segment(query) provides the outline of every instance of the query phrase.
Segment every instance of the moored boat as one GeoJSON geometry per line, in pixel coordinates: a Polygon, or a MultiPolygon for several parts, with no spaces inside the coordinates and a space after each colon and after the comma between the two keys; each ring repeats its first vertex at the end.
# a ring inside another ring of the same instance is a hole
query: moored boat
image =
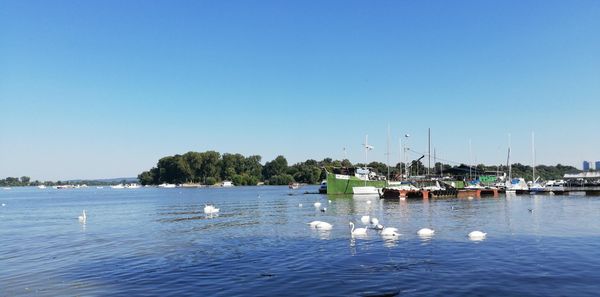
{"type": "Polygon", "coordinates": [[[319,190],[319,194],[326,194],[327,192],[327,181],[325,180],[323,180],[320,185],[319,190]]]}
{"type": "Polygon", "coordinates": [[[374,172],[367,168],[341,168],[337,169],[334,169],[334,172],[327,172],[327,178],[326,185],[327,189],[326,194],[354,194],[354,188],[358,188],[359,191],[363,191],[358,187],[372,187],[380,189],[386,187],[387,181],[377,176],[374,172]]]}

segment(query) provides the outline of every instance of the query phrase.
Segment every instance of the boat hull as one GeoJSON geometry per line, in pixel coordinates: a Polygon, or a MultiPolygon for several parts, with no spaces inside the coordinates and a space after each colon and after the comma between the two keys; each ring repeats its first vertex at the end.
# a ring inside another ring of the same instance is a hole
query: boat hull
{"type": "Polygon", "coordinates": [[[353,187],[369,187],[382,188],[386,186],[387,182],[384,180],[369,180],[365,181],[354,176],[334,174],[329,172],[327,175],[327,194],[354,194],[353,187]]]}

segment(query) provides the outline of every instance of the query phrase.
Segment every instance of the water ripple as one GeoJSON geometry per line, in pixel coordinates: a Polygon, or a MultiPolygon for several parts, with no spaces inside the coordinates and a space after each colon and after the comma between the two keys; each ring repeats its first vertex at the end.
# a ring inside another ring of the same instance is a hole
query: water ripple
{"type": "Polygon", "coordinates": [[[119,296],[275,296],[441,296],[507,296],[594,296],[599,288],[597,252],[600,248],[600,199],[581,196],[523,196],[475,199],[416,200],[396,201],[313,195],[290,195],[286,187],[242,187],[230,189],[203,189],[114,191],[110,189],[83,189],[79,191],[42,191],[27,189],[0,192],[0,199],[11,206],[0,210],[0,296],[65,296],[78,295],[119,296]],[[364,238],[350,238],[348,221],[358,222],[361,215],[377,216],[383,225],[397,227],[402,235],[392,240],[382,238],[374,229],[364,238]],[[306,223],[313,220],[322,220],[334,224],[333,230],[324,232],[308,228],[306,223]],[[485,241],[472,242],[466,236],[471,230],[481,230],[489,234],[485,241]],[[222,211],[213,217],[203,214],[204,203],[214,203],[222,211]],[[436,230],[434,237],[423,239],[416,235],[416,230],[428,226],[436,230]],[[85,226],[78,223],[77,216],[85,208],[90,216],[85,226]],[[328,208],[325,213],[315,209],[311,204],[320,199],[328,208]]]}

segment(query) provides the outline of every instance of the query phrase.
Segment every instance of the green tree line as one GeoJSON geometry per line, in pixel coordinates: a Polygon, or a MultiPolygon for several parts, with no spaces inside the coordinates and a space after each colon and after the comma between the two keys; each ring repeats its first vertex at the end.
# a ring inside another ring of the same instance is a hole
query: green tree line
{"type": "MultiPolygon", "coordinates": [[[[253,155],[247,157],[240,154],[221,153],[212,151],[204,152],[189,152],[182,155],[167,156],[160,159],[155,167],[138,175],[139,182],[144,185],[157,185],[163,183],[173,183],[177,184],[190,183],[196,183],[211,185],[227,180],[231,181],[236,185],[255,185],[261,182],[272,185],[284,185],[294,182],[316,184],[326,178],[326,170],[330,172],[336,167],[362,167],[366,164],[359,163],[354,165],[348,160],[335,160],[328,158],[318,161],[311,159],[291,165],[289,165],[287,159],[281,155],[263,165],[261,156],[253,155]]],[[[559,179],[566,173],[581,172],[573,167],[559,164],[555,166],[540,165],[536,167],[536,173],[542,180],[559,179]]],[[[532,174],[531,167],[517,163],[512,165],[512,176],[530,179],[532,174]]],[[[410,176],[423,175],[427,172],[427,168],[421,161],[414,161],[408,164],[410,176]]],[[[467,166],[463,164],[452,166],[448,164],[437,163],[430,170],[431,174],[438,175],[446,173],[452,169],[467,166]]],[[[480,164],[472,167],[481,172],[509,172],[505,165],[496,166],[488,166],[480,164]]],[[[398,179],[405,169],[405,163],[398,163],[394,166],[389,168],[390,178],[398,179]]],[[[380,162],[372,162],[366,165],[380,174],[387,175],[388,166],[380,162]]]]}
{"type": "MultiPolygon", "coordinates": [[[[115,183],[113,182],[102,181],[94,180],[88,180],[66,181],[41,181],[37,180],[31,181],[31,178],[27,176],[23,176],[19,178],[17,177],[8,177],[4,179],[0,179],[0,187],[9,187],[32,186],[36,186],[43,185],[47,186],[66,185],[80,185],[97,186],[110,185],[115,183]]],[[[127,183],[124,179],[121,183],[127,183]]]]}
{"type": "MultiPolygon", "coordinates": [[[[255,185],[261,182],[273,185],[284,185],[294,182],[310,184],[316,184],[326,178],[326,171],[332,172],[334,167],[363,167],[362,162],[354,165],[348,160],[335,160],[328,158],[318,161],[310,159],[290,166],[286,158],[280,155],[262,165],[261,156],[255,155],[246,157],[240,154],[221,154],[212,150],[205,152],[191,152],[181,155],[168,156],[160,159],[155,167],[138,175],[139,182],[145,185],[156,185],[162,183],[197,183],[212,185],[225,180],[230,180],[236,185],[255,185]]],[[[21,177],[8,177],[0,180],[0,187],[37,186],[42,184],[48,186],[71,184],[104,185],[115,183],[95,180],[44,182],[37,180],[33,181],[27,176],[21,177]]],[[[542,180],[561,179],[565,173],[576,173],[581,171],[572,166],[558,164],[554,166],[540,165],[536,166],[536,176],[542,180]]],[[[516,163],[512,165],[512,177],[522,177],[528,180],[532,180],[532,166],[516,163]]],[[[452,169],[469,166],[463,164],[455,166],[440,163],[436,163],[430,170],[431,175],[446,175],[452,169]]],[[[414,161],[408,164],[409,171],[411,176],[424,175],[427,170],[426,166],[419,161],[414,161]]],[[[490,166],[480,164],[472,167],[479,172],[508,172],[506,165],[490,166]]],[[[389,168],[390,178],[397,179],[405,172],[405,163],[398,163],[394,166],[389,168]]],[[[372,162],[366,165],[380,174],[387,175],[388,168],[386,164],[379,162],[372,162]]]]}

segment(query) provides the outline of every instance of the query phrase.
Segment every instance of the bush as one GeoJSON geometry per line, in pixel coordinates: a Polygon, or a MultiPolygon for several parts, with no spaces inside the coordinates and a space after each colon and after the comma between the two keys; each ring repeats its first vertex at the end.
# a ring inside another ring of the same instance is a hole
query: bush
{"type": "Polygon", "coordinates": [[[217,179],[213,177],[207,177],[205,180],[205,184],[208,185],[213,185],[217,183],[217,179]]]}
{"type": "Polygon", "coordinates": [[[291,175],[287,174],[283,174],[279,175],[273,175],[269,180],[268,184],[271,185],[287,185],[294,182],[294,178],[291,175]]]}

